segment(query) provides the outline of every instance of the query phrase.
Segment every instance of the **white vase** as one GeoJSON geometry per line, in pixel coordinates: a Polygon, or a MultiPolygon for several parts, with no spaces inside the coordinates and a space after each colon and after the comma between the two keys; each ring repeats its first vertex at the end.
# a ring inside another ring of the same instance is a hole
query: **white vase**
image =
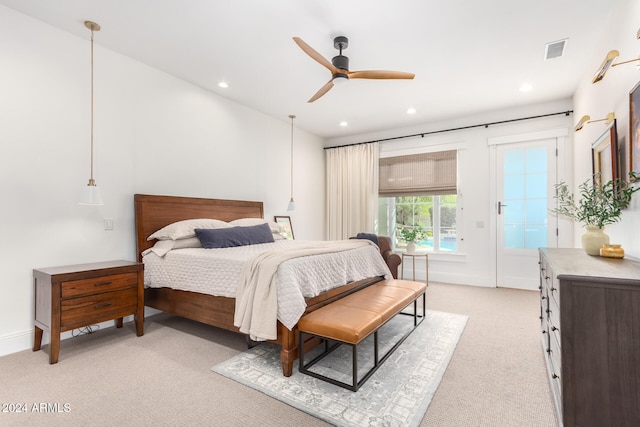
{"type": "Polygon", "coordinates": [[[409,253],[415,253],[416,247],[414,242],[408,242],[406,248],[406,252],[409,253]]]}
{"type": "Polygon", "coordinates": [[[600,256],[600,248],[605,244],[609,244],[609,236],[604,233],[604,229],[597,226],[589,225],[585,225],[586,231],[582,236],[582,246],[585,251],[588,255],[600,256]]]}

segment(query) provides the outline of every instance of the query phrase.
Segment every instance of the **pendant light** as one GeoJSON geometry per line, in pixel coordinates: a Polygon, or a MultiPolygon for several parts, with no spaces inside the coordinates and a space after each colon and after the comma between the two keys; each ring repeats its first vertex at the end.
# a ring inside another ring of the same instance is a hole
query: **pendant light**
{"type": "Polygon", "coordinates": [[[297,117],[294,115],[287,116],[291,119],[291,150],[290,148],[291,158],[290,164],[291,170],[291,190],[290,199],[287,211],[292,212],[296,211],[296,206],[293,195],[293,120],[297,117]]]}
{"type": "Polygon", "coordinates": [[[94,152],[93,135],[93,104],[94,90],[93,67],[93,55],[94,31],[100,31],[100,26],[94,22],[90,21],[85,21],[84,26],[91,30],[91,76],[90,117],[90,177],[87,185],[83,190],[82,197],[80,203],[82,205],[103,205],[103,201],[99,189],[96,184],[93,175],[93,156],[94,152]]]}

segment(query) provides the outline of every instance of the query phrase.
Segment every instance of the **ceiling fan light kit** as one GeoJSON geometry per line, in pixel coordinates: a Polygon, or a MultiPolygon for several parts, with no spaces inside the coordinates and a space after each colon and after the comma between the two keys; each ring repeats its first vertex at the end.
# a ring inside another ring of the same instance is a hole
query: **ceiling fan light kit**
{"type": "Polygon", "coordinates": [[[331,72],[331,79],[323,86],[309,99],[309,103],[313,102],[324,95],[335,85],[345,84],[347,80],[354,78],[371,79],[412,79],[416,76],[412,73],[395,71],[375,70],[349,71],[349,57],[342,55],[342,51],[348,47],[348,38],[344,36],[339,36],[334,38],[334,47],[339,50],[339,55],[333,57],[331,62],[329,61],[316,51],[299,37],[293,37],[294,42],[309,56],[331,72]]]}

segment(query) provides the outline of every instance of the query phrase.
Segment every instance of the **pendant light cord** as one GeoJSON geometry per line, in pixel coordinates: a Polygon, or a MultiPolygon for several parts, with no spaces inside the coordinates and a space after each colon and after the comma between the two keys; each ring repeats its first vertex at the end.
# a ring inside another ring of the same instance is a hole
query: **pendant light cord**
{"type": "Polygon", "coordinates": [[[293,120],[297,117],[294,115],[288,115],[291,120],[291,147],[290,152],[291,158],[290,162],[291,172],[290,179],[291,183],[291,194],[290,192],[291,197],[291,201],[293,201],[293,141],[293,120]]]}
{"type": "Polygon", "coordinates": [[[91,55],[90,59],[91,77],[90,82],[91,86],[90,95],[90,142],[91,146],[90,153],[90,185],[96,185],[93,176],[93,167],[94,145],[93,135],[94,135],[94,71],[94,31],[91,27],[91,55]]]}

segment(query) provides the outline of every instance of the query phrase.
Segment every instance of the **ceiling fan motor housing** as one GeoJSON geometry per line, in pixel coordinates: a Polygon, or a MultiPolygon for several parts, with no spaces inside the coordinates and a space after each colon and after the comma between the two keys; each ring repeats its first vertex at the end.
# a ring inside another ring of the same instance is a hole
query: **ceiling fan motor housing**
{"type": "Polygon", "coordinates": [[[332,63],[336,68],[345,70],[349,71],[349,58],[345,56],[341,55],[339,55],[332,58],[332,63]]]}

